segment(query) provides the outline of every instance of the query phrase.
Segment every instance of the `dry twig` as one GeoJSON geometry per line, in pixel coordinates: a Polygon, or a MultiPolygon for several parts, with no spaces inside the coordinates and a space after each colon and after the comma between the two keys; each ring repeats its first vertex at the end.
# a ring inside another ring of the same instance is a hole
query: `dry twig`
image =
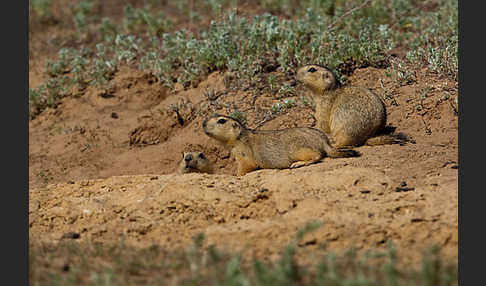
{"type": "Polygon", "coordinates": [[[366,0],[360,5],[353,8],[349,10],[343,14],[337,19],[327,27],[329,31],[332,28],[340,21],[345,17],[349,15],[355,11],[361,9],[366,5],[372,1],[373,0],[366,0]]]}

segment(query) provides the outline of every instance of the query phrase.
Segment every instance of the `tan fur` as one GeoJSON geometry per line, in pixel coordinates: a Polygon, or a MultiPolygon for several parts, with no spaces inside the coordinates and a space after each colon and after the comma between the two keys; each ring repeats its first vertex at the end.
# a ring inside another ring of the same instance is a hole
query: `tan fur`
{"type": "Polygon", "coordinates": [[[238,165],[237,175],[241,176],[256,169],[273,169],[294,168],[299,167],[317,162],[323,159],[326,155],[329,157],[350,157],[359,156],[359,153],[353,150],[340,150],[336,149],[331,146],[327,137],[322,131],[314,128],[291,128],[279,130],[254,130],[248,129],[235,119],[228,116],[220,115],[214,115],[203,121],[203,129],[206,134],[213,138],[232,150],[232,154],[236,160],[238,165]]]}
{"type": "Polygon", "coordinates": [[[180,161],[176,170],[178,174],[193,173],[206,173],[213,174],[213,166],[209,159],[206,158],[202,152],[183,152],[181,161],[180,161]]]}
{"type": "Polygon", "coordinates": [[[320,129],[330,136],[334,146],[338,148],[357,146],[365,144],[370,145],[376,145],[400,143],[404,142],[403,137],[394,134],[384,135],[379,134],[384,130],[386,123],[386,106],[379,96],[375,94],[370,90],[365,88],[352,86],[340,87],[335,75],[332,71],[325,67],[317,65],[307,65],[298,69],[296,77],[298,81],[302,83],[312,91],[313,98],[316,104],[315,117],[317,121],[316,128],[320,129]]]}

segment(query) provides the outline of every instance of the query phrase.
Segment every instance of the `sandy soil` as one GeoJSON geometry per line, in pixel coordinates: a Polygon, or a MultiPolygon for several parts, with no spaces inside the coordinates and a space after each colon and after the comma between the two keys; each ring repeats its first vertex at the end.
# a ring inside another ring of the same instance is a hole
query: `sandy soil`
{"type": "MultiPolygon", "coordinates": [[[[452,83],[427,75],[414,84],[395,88],[392,104],[387,100],[390,125],[412,137],[416,144],[359,147],[360,158],[324,159],[321,163],[293,170],[260,170],[241,177],[235,177],[235,163],[227,151],[201,131],[201,122],[213,109],[200,107],[209,102],[204,95],[209,87],[222,94],[212,108],[219,113],[231,113],[231,107],[246,111],[249,128],[258,126],[258,108],[268,109],[276,100],[271,93],[258,96],[254,109],[250,109],[252,93],[225,89],[223,76],[217,73],[211,75],[197,87],[171,93],[156,83],[151,76],[126,68],[117,73],[111,95],[106,98],[104,91],[89,88],[83,96],[65,99],[56,109],[48,110],[30,122],[29,161],[30,165],[29,218],[31,238],[44,241],[58,241],[68,232],[79,233],[81,237],[92,241],[117,242],[121,239],[130,244],[146,246],[154,243],[171,248],[187,246],[195,234],[202,232],[208,237],[207,244],[213,244],[266,259],[273,257],[295,236],[296,231],[312,220],[323,221],[323,226],[302,241],[302,247],[311,251],[315,248],[338,252],[354,247],[359,250],[382,248],[390,241],[411,261],[419,259],[423,249],[435,244],[442,246],[444,255],[451,259],[457,259],[458,195],[458,174],[457,117],[454,112],[452,83]],[[174,175],[173,171],[183,151],[203,150],[216,166],[216,175],[198,174],[174,175]],[[425,99],[420,98],[424,85],[433,89],[425,99]],[[173,105],[179,106],[178,112],[173,111],[173,105]],[[450,94],[449,99],[444,99],[444,94],[450,94]]],[[[297,106],[262,125],[259,129],[271,129],[294,126],[313,126],[314,120],[309,115],[310,107],[297,106]]],[[[385,81],[384,70],[368,68],[355,71],[349,80],[372,87],[379,93],[378,83],[381,78],[387,90],[392,90],[393,80],[385,81]]]]}

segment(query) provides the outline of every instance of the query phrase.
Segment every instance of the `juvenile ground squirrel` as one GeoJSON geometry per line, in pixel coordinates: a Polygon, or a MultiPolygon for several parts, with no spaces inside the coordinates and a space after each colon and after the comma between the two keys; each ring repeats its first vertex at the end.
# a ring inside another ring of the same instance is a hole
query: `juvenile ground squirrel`
{"type": "Polygon", "coordinates": [[[209,173],[209,174],[213,173],[213,166],[209,159],[208,160],[202,152],[183,152],[181,161],[179,163],[176,171],[180,174],[191,173],[209,173]]]}
{"type": "Polygon", "coordinates": [[[312,91],[313,99],[316,105],[315,116],[317,123],[316,128],[320,129],[329,135],[333,146],[338,148],[364,145],[379,145],[401,143],[406,142],[407,136],[401,133],[395,134],[383,134],[386,123],[386,108],[384,103],[378,95],[374,94],[371,90],[361,87],[351,86],[341,87],[334,73],[326,67],[318,65],[312,64],[301,67],[298,70],[296,76],[297,81],[302,83],[312,91]]]}
{"type": "Polygon", "coordinates": [[[319,161],[326,156],[335,158],[340,157],[353,157],[361,155],[354,150],[337,149],[331,146],[327,137],[321,130],[306,127],[298,128],[292,128],[277,130],[254,130],[248,129],[237,120],[231,117],[217,114],[207,118],[202,124],[205,134],[221,143],[225,146],[231,149],[232,156],[237,160],[237,175],[240,176],[257,169],[272,169],[295,168],[311,164],[319,161]]]}

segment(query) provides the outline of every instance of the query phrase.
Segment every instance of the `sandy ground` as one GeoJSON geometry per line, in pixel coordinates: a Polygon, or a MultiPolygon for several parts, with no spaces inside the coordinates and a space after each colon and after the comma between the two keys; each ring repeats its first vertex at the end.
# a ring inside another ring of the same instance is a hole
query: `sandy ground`
{"type": "MultiPolygon", "coordinates": [[[[317,220],[323,223],[319,229],[305,236],[299,244],[302,259],[317,250],[339,252],[352,248],[362,251],[385,248],[390,241],[407,262],[418,262],[423,250],[433,245],[440,245],[445,258],[457,261],[458,237],[458,121],[456,110],[457,83],[422,70],[411,84],[400,86],[394,78],[386,76],[384,69],[366,68],[357,70],[349,77],[351,84],[368,86],[385,99],[388,111],[388,124],[412,137],[416,144],[357,147],[362,157],[335,159],[326,158],[320,163],[292,170],[259,170],[237,178],[235,164],[228,151],[202,132],[201,123],[212,112],[228,114],[238,109],[246,114],[248,127],[264,130],[296,126],[311,126],[315,124],[311,107],[298,104],[272,120],[264,121],[272,104],[279,101],[273,93],[247,90],[225,85],[223,75],[218,72],[212,74],[195,88],[179,88],[173,93],[163,87],[151,76],[129,68],[122,68],[115,76],[111,90],[99,90],[89,86],[80,96],[67,98],[56,108],[47,110],[29,123],[29,232],[31,241],[61,241],[66,233],[75,232],[84,240],[111,243],[123,242],[136,246],[160,245],[168,248],[185,247],[192,243],[192,237],[201,232],[207,235],[207,244],[265,259],[273,259],[306,223],[317,220]],[[182,151],[202,150],[216,166],[215,174],[195,174],[177,175],[173,173],[182,151]],[[208,94],[216,95],[217,99],[209,99],[208,94]]],[[[309,94],[303,87],[298,86],[296,100],[309,94]]]]}

